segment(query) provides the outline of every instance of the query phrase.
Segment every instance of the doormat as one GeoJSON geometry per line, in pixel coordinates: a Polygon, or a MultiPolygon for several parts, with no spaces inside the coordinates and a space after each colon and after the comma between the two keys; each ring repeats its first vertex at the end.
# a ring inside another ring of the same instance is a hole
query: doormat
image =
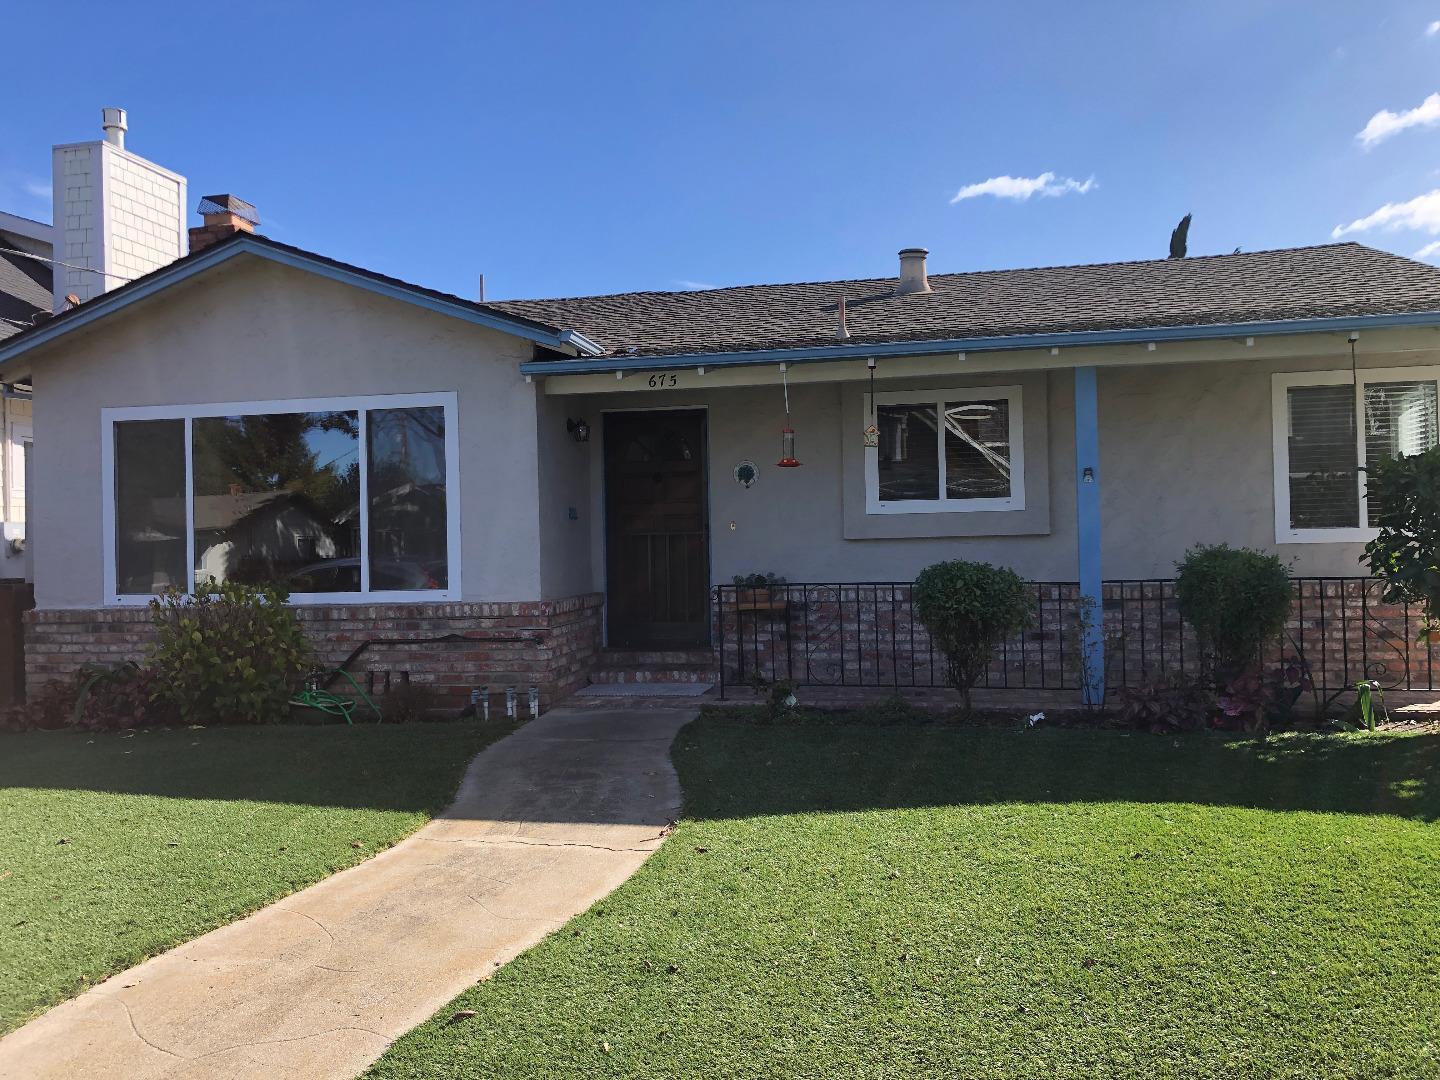
{"type": "Polygon", "coordinates": [[[575,696],[606,697],[685,697],[702,696],[714,686],[709,683],[625,683],[623,684],[591,684],[577,691],[575,696]]]}

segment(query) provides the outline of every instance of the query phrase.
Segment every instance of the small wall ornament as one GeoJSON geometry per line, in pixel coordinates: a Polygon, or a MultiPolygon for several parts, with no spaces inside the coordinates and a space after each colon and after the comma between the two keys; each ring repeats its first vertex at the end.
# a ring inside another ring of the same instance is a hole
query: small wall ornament
{"type": "Polygon", "coordinates": [[[758,481],[759,475],[759,468],[753,461],[745,460],[735,466],[733,472],[734,478],[743,488],[748,489],[758,481]]]}
{"type": "Polygon", "coordinates": [[[873,356],[867,359],[870,389],[868,400],[870,416],[870,422],[863,431],[863,447],[868,448],[877,448],[879,444],[879,430],[876,424],[875,386],[876,360],[873,356]]]}

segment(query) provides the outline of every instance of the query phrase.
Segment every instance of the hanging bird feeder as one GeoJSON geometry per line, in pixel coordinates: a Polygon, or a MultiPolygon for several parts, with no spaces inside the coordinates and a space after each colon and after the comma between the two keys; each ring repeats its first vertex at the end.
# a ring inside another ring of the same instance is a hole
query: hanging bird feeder
{"type": "Polygon", "coordinates": [[[789,425],[790,408],[788,398],[788,372],[786,363],[781,363],[780,368],[784,390],[786,425],[782,430],[782,452],[780,460],[776,463],[779,468],[795,468],[802,465],[795,456],[795,432],[789,425]]]}
{"type": "Polygon", "coordinates": [[[777,463],[777,467],[788,468],[800,467],[801,463],[795,457],[795,433],[793,429],[787,427],[782,430],[782,457],[777,463]]]}

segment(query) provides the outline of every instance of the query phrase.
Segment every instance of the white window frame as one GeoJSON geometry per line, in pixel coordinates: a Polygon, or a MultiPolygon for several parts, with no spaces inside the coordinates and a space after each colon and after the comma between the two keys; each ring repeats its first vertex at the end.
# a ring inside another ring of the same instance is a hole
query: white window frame
{"type": "Polygon", "coordinates": [[[114,425],[118,422],[141,420],[184,420],[187,590],[193,593],[195,580],[193,462],[192,424],[195,419],[244,415],[357,411],[359,424],[357,447],[360,455],[360,532],[362,539],[360,562],[362,592],[291,593],[291,602],[298,605],[454,602],[462,597],[459,460],[458,396],[456,392],[248,401],[185,405],[102,408],[101,413],[102,516],[104,585],[107,606],[146,606],[156,594],[123,594],[116,592],[115,455],[114,425]],[[448,573],[446,589],[369,591],[368,420],[369,410],[438,407],[444,409],[448,573]]]}
{"type": "Polygon", "coordinates": [[[1354,403],[1359,521],[1368,521],[1368,505],[1365,480],[1365,459],[1364,388],[1371,383],[1410,381],[1436,383],[1440,395],[1440,367],[1365,368],[1353,373],[1348,369],[1304,372],[1283,372],[1272,375],[1272,438],[1274,473],[1275,530],[1277,543],[1363,543],[1375,538],[1379,530],[1369,526],[1297,529],[1291,526],[1290,506],[1288,442],[1289,429],[1288,390],[1296,388],[1355,384],[1354,403]]]}
{"type": "MultiPolygon", "coordinates": [[[[879,494],[879,447],[866,447],[864,460],[866,507],[867,515],[894,514],[994,512],[1020,511],[1025,509],[1025,474],[1022,390],[1018,385],[952,388],[880,392],[863,397],[867,424],[879,406],[903,404],[933,404],[939,418],[945,403],[959,403],[971,401],[1003,400],[1007,401],[1011,460],[1010,495],[1004,498],[911,500],[881,501],[879,494]]],[[[938,482],[937,495],[946,491],[945,425],[937,423],[938,482]]]]}

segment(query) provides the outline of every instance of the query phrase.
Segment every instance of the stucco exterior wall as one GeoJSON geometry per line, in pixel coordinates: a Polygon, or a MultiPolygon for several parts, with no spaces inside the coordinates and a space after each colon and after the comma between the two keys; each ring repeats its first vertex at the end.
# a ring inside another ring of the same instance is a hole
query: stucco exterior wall
{"type": "MultiPolygon", "coordinates": [[[[1047,372],[883,380],[880,390],[1022,384],[1025,395],[1027,510],[1010,515],[897,515],[865,517],[861,445],[865,383],[791,384],[791,425],[797,431],[799,470],[775,469],[784,414],[779,386],[671,392],[644,390],[563,398],[566,412],[595,421],[607,410],[704,407],[708,410],[712,582],[727,582],[733,574],[769,571],[797,582],[907,581],[928,563],[947,558],[977,559],[1007,565],[1030,579],[1073,581],[1077,575],[1073,372],[1047,372]],[[733,467],[747,458],[760,466],[760,480],[748,491],[733,481],[733,467]],[[1049,520],[1024,522],[1044,497],[1049,520]],[[993,535],[963,519],[991,520],[993,535]],[[953,527],[954,536],[932,535],[953,527]]],[[[1336,370],[1335,359],[1293,359],[1103,368],[1098,372],[1104,575],[1108,579],[1174,576],[1176,562],[1192,544],[1225,542],[1277,552],[1300,575],[1362,576],[1361,544],[1275,544],[1271,377],[1277,371],[1336,370]]],[[[591,539],[597,589],[603,587],[603,480],[598,440],[589,449],[591,539]]],[[[1440,366],[1440,350],[1362,355],[1360,367],[1440,366]]]]}
{"type": "MultiPolygon", "coordinates": [[[[1297,575],[1361,576],[1368,573],[1360,563],[1363,543],[1276,544],[1271,376],[1278,372],[1337,369],[1333,360],[1289,360],[1106,369],[1099,374],[1102,476],[1103,558],[1105,577],[1173,577],[1175,563],[1192,544],[1224,542],[1278,553],[1297,575]]],[[[1420,367],[1440,365],[1440,351],[1360,356],[1358,367],[1420,367]]]]}
{"type": "Polygon", "coordinates": [[[259,259],[241,258],[37,351],[33,364],[35,447],[31,478],[40,496],[32,499],[30,533],[39,608],[85,608],[103,604],[100,452],[101,408],[457,390],[461,475],[450,483],[460,498],[464,601],[529,601],[541,597],[540,525],[535,503],[539,479],[535,387],[524,382],[517,365],[531,350],[523,340],[259,259]]]}
{"type": "MultiPolygon", "coordinates": [[[[1025,420],[1026,508],[1012,513],[866,516],[860,453],[865,382],[798,382],[789,391],[801,469],[775,468],[784,416],[780,386],[652,391],[640,380],[618,393],[546,396],[522,378],[517,367],[531,352],[528,342],[289,268],[245,257],[57,341],[34,355],[35,497],[28,529],[40,608],[93,608],[103,605],[100,459],[101,408],[437,391],[457,391],[461,474],[451,482],[460,504],[463,599],[470,602],[554,600],[604,587],[603,414],[609,410],[704,407],[708,416],[711,581],[768,570],[798,582],[904,580],[940,558],[972,558],[1008,565],[1030,579],[1072,581],[1076,578],[1073,375],[1068,369],[881,380],[879,390],[1021,385],[1025,420]],[[760,482],[746,490],[733,480],[733,467],[745,459],[760,465],[760,482]],[[578,445],[565,429],[567,418],[587,419],[596,437],[578,445]]],[[[1277,371],[1337,368],[1334,357],[1100,368],[1099,393],[1105,577],[1166,577],[1191,543],[1224,541],[1278,551],[1301,574],[1359,575],[1360,544],[1275,544],[1270,376],[1277,371]]],[[[1386,353],[1365,349],[1361,366],[1440,366],[1440,349],[1386,353]]]]}
{"type": "MultiPolygon", "coordinates": [[[[548,599],[593,592],[598,587],[592,558],[591,513],[590,443],[577,443],[566,428],[567,420],[584,418],[579,414],[567,412],[567,400],[540,395],[537,433],[539,477],[538,502],[542,597],[548,599]]],[[[598,430],[593,437],[598,447],[598,430]]]]}
{"type": "MultiPolygon", "coordinates": [[[[976,559],[1010,565],[1026,577],[1073,579],[1077,573],[1074,536],[1073,459],[1073,388],[1070,375],[1034,373],[968,379],[963,385],[1014,385],[1025,386],[1027,511],[1015,513],[995,527],[1021,530],[1015,535],[926,536],[943,519],[956,530],[976,528],[967,518],[984,517],[994,522],[1001,514],[894,515],[861,523],[875,535],[868,539],[847,539],[848,502],[857,498],[863,514],[863,476],[845,467],[847,439],[858,445],[865,425],[859,384],[791,385],[791,425],[797,432],[798,469],[777,469],[784,410],[780,387],[721,389],[706,394],[653,392],[567,397],[570,413],[597,421],[605,411],[638,408],[707,408],[712,582],[728,582],[733,575],[770,571],[793,581],[909,580],[929,563],[948,558],[976,559]],[[760,479],[748,490],[734,481],[734,467],[747,459],[759,466],[760,479]]],[[[603,579],[604,525],[602,451],[598,439],[590,444],[592,542],[598,589],[603,579]]],[[[881,389],[906,389],[939,384],[932,380],[886,380],[881,389]]]]}

